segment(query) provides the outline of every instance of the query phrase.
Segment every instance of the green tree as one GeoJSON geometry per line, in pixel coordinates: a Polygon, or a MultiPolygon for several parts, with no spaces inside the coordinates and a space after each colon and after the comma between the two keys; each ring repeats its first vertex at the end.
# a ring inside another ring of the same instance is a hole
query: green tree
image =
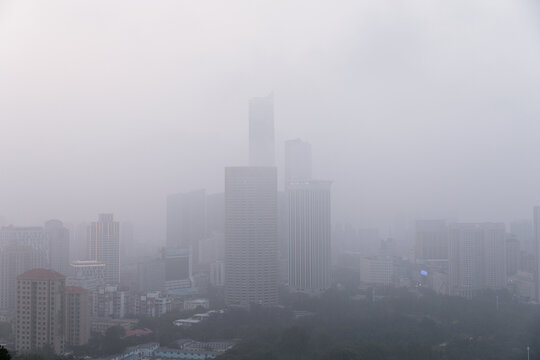
{"type": "Polygon", "coordinates": [[[10,354],[6,348],[0,345],[0,360],[9,360],[11,359],[11,355],[10,354]]]}

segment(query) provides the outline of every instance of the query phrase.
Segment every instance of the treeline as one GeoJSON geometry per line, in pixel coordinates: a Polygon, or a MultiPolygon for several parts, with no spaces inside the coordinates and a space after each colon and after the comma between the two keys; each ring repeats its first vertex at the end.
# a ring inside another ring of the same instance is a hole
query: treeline
{"type": "Polygon", "coordinates": [[[213,319],[189,329],[189,336],[202,340],[220,338],[242,338],[241,344],[218,358],[222,360],[272,359],[295,360],[360,359],[365,360],[408,359],[415,360],[430,359],[466,360],[471,359],[527,359],[527,345],[531,350],[531,359],[540,359],[540,312],[538,306],[517,303],[507,292],[487,292],[473,300],[437,295],[429,291],[412,292],[405,289],[386,289],[384,293],[379,291],[374,298],[371,293],[364,297],[352,288],[334,288],[319,298],[311,298],[300,295],[290,295],[284,299],[285,307],[275,309],[266,309],[255,307],[250,311],[237,310],[229,312],[222,318],[213,319]],[[293,310],[309,311],[313,315],[294,320],[292,315],[293,310]]]}

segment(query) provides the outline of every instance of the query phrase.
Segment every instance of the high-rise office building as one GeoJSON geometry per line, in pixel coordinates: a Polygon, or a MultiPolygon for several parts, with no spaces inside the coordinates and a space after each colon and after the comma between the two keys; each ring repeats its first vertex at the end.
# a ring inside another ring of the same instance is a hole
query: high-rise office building
{"type": "Polygon", "coordinates": [[[294,182],[312,180],[312,161],[311,146],[310,144],[299,139],[295,139],[293,140],[289,140],[285,142],[285,188],[287,188],[288,184],[294,182]]]}
{"type": "Polygon", "coordinates": [[[449,244],[448,258],[449,262],[449,294],[459,296],[470,298],[483,288],[483,231],[477,224],[453,224],[449,226],[448,238],[449,244]]]}
{"type": "Polygon", "coordinates": [[[69,257],[70,259],[70,235],[69,231],[60,220],[50,220],[45,223],[44,230],[48,239],[49,245],[49,252],[50,268],[66,276],[69,274],[70,264],[69,257]]]}
{"type": "Polygon", "coordinates": [[[197,265],[199,257],[199,242],[205,238],[206,232],[206,194],[205,190],[199,190],[186,193],[175,194],[167,196],[167,247],[172,248],[179,248],[192,247],[193,262],[197,265]]]}
{"type": "Polygon", "coordinates": [[[331,182],[327,181],[304,181],[288,183],[289,215],[289,286],[297,291],[320,292],[327,289],[330,285],[331,257],[331,198],[330,194],[331,182]]]}
{"type": "Polygon", "coordinates": [[[418,220],[416,223],[416,233],[415,256],[417,262],[421,263],[432,260],[448,260],[448,241],[447,234],[448,232],[446,222],[443,220],[418,220]]]}
{"type": "Polygon", "coordinates": [[[484,230],[483,257],[484,257],[485,287],[489,289],[501,289],[506,287],[507,283],[506,256],[506,229],[504,223],[483,223],[482,226],[484,230]]]}
{"type": "Polygon", "coordinates": [[[249,166],[275,166],[275,145],[274,122],[274,113],[273,94],[265,97],[252,98],[249,103],[249,166]]]}
{"type": "Polygon", "coordinates": [[[277,172],[275,167],[227,167],[225,171],[225,295],[226,303],[230,306],[248,306],[252,303],[264,305],[274,305],[278,303],[277,220],[276,198],[277,194],[277,172]]]}
{"type": "Polygon", "coordinates": [[[84,345],[88,343],[90,337],[91,319],[90,321],[91,311],[91,298],[88,290],[74,286],[65,286],[65,344],[71,347],[84,345]]]}
{"type": "Polygon", "coordinates": [[[449,266],[449,289],[450,295],[464,296],[470,298],[483,289],[500,289],[506,287],[506,257],[505,226],[501,223],[476,223],[464,224],[449,224],[448,238],[449,244],[448,262],[449,266]]]}
{"type": "Polygon", "coordinates": [[[120,232],[119,223],[113,220],[113,214],[100,214],[97,222],[92,222],[88,228],[88,254],[89,260],[97,261],[105,264],[105,282],[109,284],[118,284],[120,280],[120,232]]]}
{"type": "Polygon", "coordinates": [[[17,276],[30,269],[37,268],[47,267],[49,263],[49,247],[48,240],[42,227],[21,227],[9,226],[0,229],[0,310],[9,311],[15,310],[16,304],[16,298],[17,276]]]}
{"type": "Polygon", "coordinates": [[[40,269],[32,269],[22,274],[17,277],[17,306],[15,332],[15,343],[17,352],[22,353],[36,352],[46,346],[50,347],[56,354],[62,354],[64,350],[64,335],[65,325],[64,321],[65,301],[64,295],[65,277],[61,274],[52,270],[40,269]]]}

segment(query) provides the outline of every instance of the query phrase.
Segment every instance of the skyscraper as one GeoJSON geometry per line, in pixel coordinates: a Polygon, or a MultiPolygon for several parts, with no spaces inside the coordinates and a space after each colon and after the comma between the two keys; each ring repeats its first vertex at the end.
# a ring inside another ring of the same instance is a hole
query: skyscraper
{"type": "Polygon", "coordinates": [[[249,103],[249,166],[275,166],[275,146],[274,123],[274,115],[273,94],[266,97],[260,97],[252,98],[249,103]]]}
{"type": "Polygon", "coordinates": [[[66,276],[69,274],[70,264],[69,258],[70,254],[70,235],[69,231],[60,220],[50,220],[45,223],[44,230],[48,238],[49,246],[49,252],[50,268],[66,276]]]}
{"type": "Polygon", "coordinates": [[[63,275],[52,270],[40,269],[32,269],[18,276],[17,281],[17,307],[15,333],[16,351],[22,353],[35,352],[48,345],[56,354],[62,354],[64,350],[64,322],[65,300],[64,295],[65,279],[63,275]]]}
{"type": "Polygon", "coordinates": [[[225,295],[226,303],[230,306],[248,306],[252,303],[267,305],[275,305],[278,301],[277,224],[277,210],[276,206],[277,188],[277,172],[275,167],[227,167],[225,171],[225,295]]]}
{"type": "Polygon", "coordinates": [[[198,264],[199,258],[199,242],[205,238],[206,232],[206,194],[205,190],[191,191],[193,192],[175,194],[167,196],[167,247],[172,248],[179,248],[192,247],[192,257],[194,264],[198,264]]]}
{"type": "Polygon", "coordinates": [[[327,181],[304,181],[288,183],[289,215],[289,286],[295,290],[311,292],[320,292],[327,289],[330,285],[331,249],[331,201],[330,192],[331,182],[327,181]]]}
{"type": "Polygon", "coordinates": [[[97,222],[92,222],[88,229],[88,252],[89,260],[97,261],[105,264],[105,282],[109,284],[117,284],[120,280],[120,234],[119,223],[113,220],[113,214],[100,214],[97,222]]]}
{"type": "Polygon", "coordinates": [[[449,289],[450,295],[456,295],[470,298],[483,289],[500,289],[506,287],[506,257],[505,226],[501,223],[462,223],[449,225],[449,251],[448,255],[449,271],[449,289]]]}
{"type": "Polygon", "coordinates": [[[449,294],[459,296],[470,298],[483,288],[483,258],[482,254],[483,248],[483,230],[476,224],[452,224],[449,228],[448,238],[449,242],[449,249],[448,253],[449,265],[449,294]]]}
{"type": "Polygon", "coordinates": [[[311,146],[310,144],[299,139],[295,139],[293,140],[289,140],[285,142],[285,188],[287,188],[288,184],[292,182],[311,180],[312,176],[312,161],[311,146]]]}

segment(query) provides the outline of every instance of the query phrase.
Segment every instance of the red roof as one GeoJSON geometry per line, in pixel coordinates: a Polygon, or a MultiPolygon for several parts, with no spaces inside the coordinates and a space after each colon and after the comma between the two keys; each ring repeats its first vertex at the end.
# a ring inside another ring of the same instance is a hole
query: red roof
{"type": "Polygon", "coordinates": [[[66,286],[65,289],[66,293],[85,293],[88,291],[85,289],[80,287],[74,286],[66,286]]]}
{"type": "Polygon", "coordinates": [[[65,276],[53,270],[47,269],[34,269],[27,271],[22,274],[18,276],[18,279],[33,279],[41,280],[50,279],[65,279],[65,276]]]}

